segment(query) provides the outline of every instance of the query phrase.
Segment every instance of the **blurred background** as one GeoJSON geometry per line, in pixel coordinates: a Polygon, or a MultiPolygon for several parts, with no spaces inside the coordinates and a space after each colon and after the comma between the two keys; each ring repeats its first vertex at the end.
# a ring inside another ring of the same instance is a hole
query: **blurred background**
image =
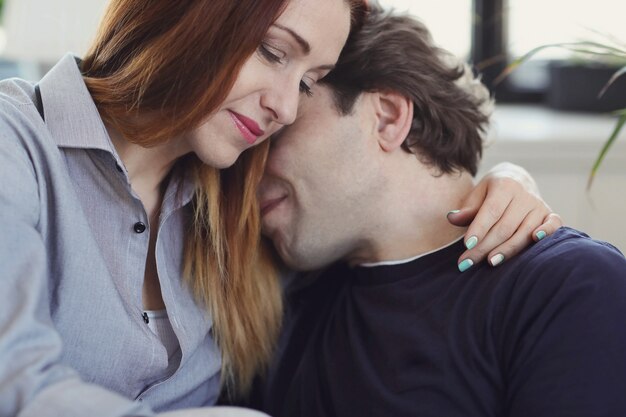
{"type": "MultiPolygon", "coordinates": [[[[617,118],[611,111],[626,108],[626,76],[621,78],[599,99],[598,94],[615,70],[626,65],[626,59],[604,54],[583,54],[560,48],[547,48],[520,66],[499,84],[493,82],[511,61],[538,46],[556,43],[586,41],[612,45],[626,51],[626,2],[622,0],[596,0],[592,2],[556,0],[379,0],[382,5],[408,12],[425,22],[430,29],[437,44],[473,64],[492,91],[498,104],[495,112],[481,171],[485,171],[499,161],[509,161],[522,165],[535,177],[543,196],[554,209],[562,215],[566,224],[585,231],[593,237],[608,240],[626,253],[626,129],[621,131],[600,167],[591,189],[586,189],[589,172],[600,150],[615,128],[617,118]]],[[[0,78],[17,76],[36,81],[67,51],[81,56],[86,50],[106,5],[107,0],[0,0],[0,78]]]]}
{"type": "Polygon", "coordinates": [[[37,79],[66,53],[71,51],[80,56],[85,52],[96,31],[96,27],[105,8],[107,0],[0,0],[0,55],[2,62],[0,76],[4,77],[16,75],[29,79],[37,79]]]}

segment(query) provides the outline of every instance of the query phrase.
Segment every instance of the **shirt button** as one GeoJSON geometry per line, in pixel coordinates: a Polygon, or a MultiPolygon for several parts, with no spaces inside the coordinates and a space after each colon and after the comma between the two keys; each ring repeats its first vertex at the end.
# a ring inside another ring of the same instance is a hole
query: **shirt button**
{"type": "Polygon", "coordinates": [[[138,222],[134,224],[133,228],[135,232],[139,234],[143,233],[146,229],[146,228],[145,224],[141,222],[138,222]]]}

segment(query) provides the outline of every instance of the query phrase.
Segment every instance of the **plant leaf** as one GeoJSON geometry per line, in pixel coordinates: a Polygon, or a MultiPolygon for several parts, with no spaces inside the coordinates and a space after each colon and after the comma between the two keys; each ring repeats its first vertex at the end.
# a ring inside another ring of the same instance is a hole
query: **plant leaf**
{"type": "Polygon", "coordinates": [[[617,46],[606,44],[608,43],[602,43],[594,41],[580,41],[582,42],[566,43],[565,45],[574,47],[577,46],[585,46],[595,48],[609,52],[619,55],[626,56],[626,50],[617,46]]]}
{"type": "Polygon", "coordinates": [[[585,29],[600,36],[601,37],[616,45],[626,48],[626,43],[609,33],[602,32],[596,29],[589,27],[585,27],[585,29]]]}
{"type": "Polygon", "coordinates": [[[605,51],[590,49],[568,47],[564,49],[566,49],[570,50],[570,51],[582,54],[588,55],[592,55],[612,57],[614,58],[624,56],[622,57],[626,58],[626,54],[619,54],[613,51],[605,51]]]}
{"type": "Polygon", "coordinates": [[[626,108],[620,110],[616,113],[619,117],[615,127],[610,137],[605,143],[592,168],[589,176],[587,186],[587,190],[590,189],[594,178],[611,145],[614,143],[620,132],[626,123],[626,108]]]}
{"type": "Polygon", "coordinates": [[[494,80],[494,84],[497,85],[498,84],[515,70],[518,66],[527,61],[533,56],[537,53],[545,49],[556,47],[560,47],[562,44],[549,44],[545,45],[542,45],[532,49],[520,57],[517,58],[512,61],[504,69],[494,80]]]}
{"type": "Polygon", "coordinates": [[[621,49],[613,46],[591,41],[580,41],[582,42],[559,43],[547,44],[541,45],[530,50],[520,57],[513,60],[494,80],[495,85],[499,84],[504,79],[523,63],[530,59],[540,51],[551,48],[559,48],[590,55],[597,55],[620,56],[626,58],[626,50],[621,49]]]}
{"type": "Polygon", "coordinates": [[[602,89],[598,95],[598,98],[601,98],[612,84],[621,76],[626,73],[626,66],[623,66],[622,68],[616,71],[602,89]]]}

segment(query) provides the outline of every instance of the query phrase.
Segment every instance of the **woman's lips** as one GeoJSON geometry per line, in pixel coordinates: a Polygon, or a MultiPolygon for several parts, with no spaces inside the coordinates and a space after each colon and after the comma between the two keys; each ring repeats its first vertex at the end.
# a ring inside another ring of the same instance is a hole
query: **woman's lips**
{"type": "Polygon", "coordinates": [[[257,141],[259,137],[263,136],[265,132],[263,131],[255,121],[247,117],[232,111],[228,111],[235,125],[239,130],[246,141],[247,142],[252,145],[257,141]]]}
{"type": "Polygon", "coordinates": [[[284,196],[263,201],[260,203],[261,217],[263,217],[264,216],[275,208],[283,201],[287,198],[287,195],[282,195],[284,196]]]}

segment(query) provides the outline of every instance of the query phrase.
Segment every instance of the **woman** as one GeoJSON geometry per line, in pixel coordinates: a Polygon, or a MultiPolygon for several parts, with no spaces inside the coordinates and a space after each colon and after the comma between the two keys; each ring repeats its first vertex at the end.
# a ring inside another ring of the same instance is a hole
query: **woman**
{"type": "MultiPolygon", "coordinates": [[[[0,416],[126,416],[214,404],[222,385],[244,393],[255,373],[266,364],[281,322],[280,289],[272,263],[260,244],[255,189],[261,175],[268,146],[265,139],[295,118],[298,101],[334,65],[352,24],[356,28],[364,6],[356,0],[213,0],[113,0],[90,52],[78,64],[72,56],[64,57],[37,86],[17,79],[0,84],[0,277],[0,416]]],[[[483,236],[498,219],[481,216],[483,236]]],[[[498,204],[508,205],[506,187],[498,204]]]]}

